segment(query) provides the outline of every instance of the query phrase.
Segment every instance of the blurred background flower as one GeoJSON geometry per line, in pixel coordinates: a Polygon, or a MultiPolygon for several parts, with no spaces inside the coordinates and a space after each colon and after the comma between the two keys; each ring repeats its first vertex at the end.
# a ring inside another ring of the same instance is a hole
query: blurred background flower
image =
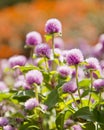
{"type": "MultiPolygon", "coordinates": [[[[8,0],[2,0],[4,1],[0,1],[0,58],[8,58],[13,55],[16,54],[24,54],[28,57],[28,49],[24,49],[25,41],[26,34],[31,31],[37,31],[43,35],[45,34],[44,30],[46,21],[50,18],[55,18],[59,19],[62,23],[63,36],[62,37],[64,40],[66,44],[65,45],[66,48],[70,48],[71,44],[77,46],[81,43],[84,44],[83,41],[87,41],[89,44],[93,45],[97,43],[99,35],[103,33],[104,33],[104,16],[103,18],[104,10],[104,0],[80,0],[80,2],[77,0],[43,0],[8,0]],[[84,39],[85,40],[80,40],[80,39],[84,39]]],[[[44,35],[43,40],[45,43],[44,39],[44,35]]]]}

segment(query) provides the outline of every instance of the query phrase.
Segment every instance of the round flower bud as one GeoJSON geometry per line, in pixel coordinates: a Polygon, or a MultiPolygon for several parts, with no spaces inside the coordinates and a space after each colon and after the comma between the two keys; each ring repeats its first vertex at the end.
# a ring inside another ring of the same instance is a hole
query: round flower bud
{"type": "Polygon", "coordinates": [[[55,48],[63,49],[64,43],[63,39],[59,37],[55,37],[57,38],[54,38],[54,44],[55,48]]]}
{"type": "Polygon", "coordinates": [[[24,66],[26,63],[26,57],[21,55],[17,55],[19,56],[13,56],[9,59],[8,63],[9,61],[9,66],[12,68],[18,65],[19,66],[24,66]]]}
{"type": "Polygon", "coordinates": [[[66,56],[66,61],[68,64],[69,65],[76,65],[82,62],[84,58],[83,57],[82,52],[78,49],[73,49],[69,51],[68,52],[66,56]]]}
{"type": "Polygon", "coordinates": [[[87,69],[98,70],[100,69],[100,67],[98,59],[93,57],[91,57],[85,60],[88,64],[85,65],[85,66],[87,69]]]}
{"type": "Polygon", "coordinates": [[[7,125],[3,127],[3,130],[15,130],[15,128],[10,125],[7,125]]]}
{"type": "Polygon", "coordinates": [[[37,99],[35,98],[30,98],[32,99],[28,99],[25,103],[25,109],[30,110],[31,110],[36,107],[39,106],[39,103],[37,99]]]}
{"type": "Polygon", "coordinates": [[[71,128],[73,128],[73,130],[82,130],[81,126],[79,125],[75,125],[71,128]]]}
{"type": "Polygon", "coordinates": [[[95,80],[93,84],[95,89],[98,91],[102,90],[104,87],[104,80],[102,79],[98,79],[96,80],[95,80]]]}
{"type": "Polygon", "coordinates": [[[45,32],[49,34],[57,33],[61,33],[62,31],[62,27],[61,22],[57,19],[54,18],[50,19],[46,22],[45,27],[45,32]]]}
{"type": "Polygon", "coordinates": [[[39,33],[35,31],[31,31],[33,32],[29,32],[26,36],[26,44],[30,46],[36,46],[38,44],[42,43],[42,38],[40,34],[41,33],[39,33]]]}
{"type": "Polygon", "coordinates": [[[70,68],[68,66],[64,65],[65,66],[59,66],[57,69],[58,73],[63,77],[67,77],[70,73],[70,68]]]}
{"type": "Polygon", "coordinates": [[[41,72],[37,70],[30,70],[32,71],[28,71],[26,74],[26,82],[31,85],[35,83],[39,85],[41,84],[43,80],[43,76],[41,72]]]}
{"type": "Polygon", "coordinates": [[[63,92],[68,93],[74,93],[77,89],[77,87],[74,81],[70,81],[70,82],[65,83],[62,88],[63,90],[63,92]]]}
{"type": "Polygon", "coordinates": [[[44,56],[48,58],[49,58],[51,54],[51,50],[49,46],[46,44],[40,44],[36,46],[35,51],[36,55],[40,57],[44,57],[44,56]]]}
{"type": "Polygon", "coordinates": [[[1,126],[6,126],[8,123],[8,119],[4,117],[0,117],[0,126],[3,127],[1,126]]]}

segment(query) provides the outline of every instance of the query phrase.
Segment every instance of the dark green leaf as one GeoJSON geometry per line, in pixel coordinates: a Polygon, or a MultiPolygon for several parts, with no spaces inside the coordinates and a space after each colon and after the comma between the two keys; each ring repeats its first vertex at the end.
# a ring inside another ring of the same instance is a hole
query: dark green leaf
{"type": "Polygon", "coordinates": [[[84,126],[83,130],[95,130],[95,126],[94,123],[90,122],[88,124],[87,122],[84,126]]]}
{"type": "Polygon", "coordinates": [[[93,112],[89,110],[89,107],[84,107],[75,112],[74,116],[73,114],[73,119],[76,119],[80,121],[80,119],[86,120],[89,121],[96,121],[96,117],[94,116],[93,112]]]}
{"type": "Polygon", "coordinates": [[[56,121],[56,126],[58,130],[63,130],[64,125],[64,121],[65,113],[61,113],[57,116],[56,121]]]}
{"type": "Polygon", "coordinates": [[[13,99],[16,99],[21,102],[25,102],[28,98],[33,97],[34,97],[34,93],[33,90],[27,90],[23,91],[20,91],[14,94],[13,99]]]}
{"type": "Polygon", "coordinates": [[[58,95],[58,91],[55,89],[56,90],[52,90],[50,94],[48,96],[45,102],[45,103],[48,107],[48,109],[50,109],[55,106],[55,105],[58,101],[58,97],[59,99],[58,95]]]}

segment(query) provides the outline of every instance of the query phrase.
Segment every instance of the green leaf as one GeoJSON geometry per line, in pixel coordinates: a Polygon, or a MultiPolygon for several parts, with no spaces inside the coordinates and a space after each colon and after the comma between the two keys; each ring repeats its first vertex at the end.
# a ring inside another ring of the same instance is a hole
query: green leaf
{"type": "Polygon", "coordinates": [[[48,96],[45,102],[45,103],[48,107],[48,109],[50,109],[55,106],[58,101],[59,97],[58,95],[58,91],[55,89],[56,90],[52,90],[50,94],[48,96]]]}
{"type": "Polygon", "coordinates": [[[39,70],[39,68],[35,66],[30,65],[28,66],[23,66],[19,67],[22,72],[25,73],[31,70],[35,70],[33,69],[39,70]]]}
{"type": "Polygon", "coordinates": [[[82,88],[88,88],[90,84],[91,80],[90,82],[90,79],[86,79],[88,78],[81,80],[79,83],[79,87],[82,88]]]}
{"type": "Polygon", "coordinates": [[[95,126],[94,123],[90,122],[86,123],[83,127],[83,130],[95,130],[95,126]]]}
{"type": "Polygon", "coordinates": [[[73,119],[76,119],[80,121],[82,119],[88,121],[96,121],[96,117],[94,116],[93,112],[89,110],[89,107],[84,107],[75,112],[74,116],[73,114],[73,119]]]}
{"type": "Polygon", "coordinates": [[[0,101],[1,101],[5,99],[9,99],[12,95],[11,93],[0,93],[0,101]]]}
{"type": "Polygon", "coordinates": [[[64,125],[64,121],[65,113],[61,113],[57,116],[56,121],[56,126],[58,130],[63,130],[64,125]]]}
{"type": "Polygon", "coordinates": [[[15,99],[21,102],[24,102],[31,97],[34,97],[34,93],[33,90],[26,90],[24,91],[20,91],[14,94],[13,99],[15,99]]]}

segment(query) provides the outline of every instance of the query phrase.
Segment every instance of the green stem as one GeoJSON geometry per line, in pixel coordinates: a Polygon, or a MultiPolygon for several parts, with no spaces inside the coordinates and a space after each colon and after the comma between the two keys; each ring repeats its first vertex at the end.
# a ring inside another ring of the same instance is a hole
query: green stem
{"type": "Polygon", "coordinates": [[[90,104],[92,94],[91,93],[92,93],[93,85],[93,71],[91,69],[90,71],[91,83],[90,93],[88,102],[88,107],[90,104]]]}
{"type": "Polygon", "coordinates": [[[53,58],[53,60],[55,55],[54,48],[54,34],[52,34],[52,48],[53,58]]]}
{"type": "Polygon", "coordinates": [[[32,47],[31,50],[30,54],[30,58],[31,58],[33,64],[33,59],[34,47],[32,47]]]}
{"type": "Polygon", "coordinates": [[[36,99],[39,101],[38,94],[38,88],[36,87],[39,87],[35,84],[34,86],[35,94],[36,99]]]}
{"type": "Polygon", "coordinates": [[[77,106],[79,110],[79,107],[72,93],[70,93],[73,100],[76,106],[76,108],[77,106]]]}
{"type": "Polygon", "coordinates": [[[99,104],[98,109],[100,112],[101,108],[101,104],[100,106],[101,100],[101,90],[99,93],[99,104]]]}
{"type": "Polygon", "coordinates": [[[78,81],[78,65],[75,65],[76,75],[76,83],[78,91],[79,98],[80,100],[81,106],[82,108],[82,101],[80,91],[78,81]]]}
{"type": "Polygon", "coordinates": [[[46,65],[46,69],[49,73],[49,68],[47,59],[48,58],[44,57],[45,65],[46,65]]]}

